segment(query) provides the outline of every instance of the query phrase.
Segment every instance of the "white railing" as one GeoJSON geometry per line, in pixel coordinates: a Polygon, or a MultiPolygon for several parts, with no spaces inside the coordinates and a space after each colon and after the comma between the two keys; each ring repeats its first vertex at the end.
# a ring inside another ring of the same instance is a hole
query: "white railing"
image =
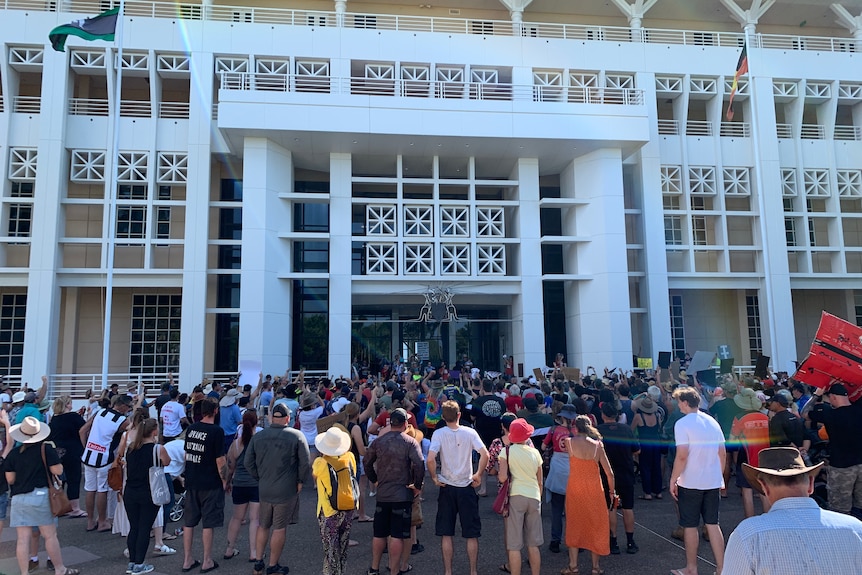
{"type": "Polygon", "coordinates": [[[255,91],[305,92],[375,96],[432,98],[439,99],[464,99],[494,101],[544,101],[597,104],[639,105],[643,104],[643,92],[639,89],[560,87],[550,92],[547,86],[517,85],[506,83],[490,83],[359,78],[346,78],[277,74],[221,73],[221,89],[228,90],[255,91]]]}
{"type": "Polygon", "coordinates": [[[151,103],[148,101],[138,101],[120,100],[120,116],[129,117],[151,117],[151,103]]]}
{"type": "MultiPolygon", "coordinates": [[[[506,20],[485,20],[394,15],[390,14],[360,14],[348,13],[343,15],[342,25],[348,28],[458,34],[476,34],[490,36],[515,36],[580,40],[731,47],[740,48],[745,38],[742,33],[709,31],[654,29],[634,29],[623,27],[527,22],[518,25],[506,20]]],[[[237,6],[190,4],[136,0],[127,0],[124,13],[129,16],[175,19],[322,27],[338,26],[338,17],[332,12],[237,6]]],[[[751,45],[765,48],[841,52],[862,52],[862,46],[856,39],[772,34],[756,34],[751,45]]],[[[0,0],[0,9],[57,12],[59,4],[63,11],[84,15],[97,14],[104,9],[103,3],[95,0],[70,0],[60,4],[55,0],[0,0]]]]}
{"type": "Polygon", "coordinates": [[[686,135],[691,136],[711,136],[713,132],[712,127],[712,122],[708,121],[700,121],[688,120],[686,123],[686,135]]]}
{"type": "Polygon", "coordinates": [[[720,126],[720,136],[725,137],[750,137],[750,124],[746,122],[722,122],[720,126]]]}
{"type": "Polygon", "coordinates": [[[37,96],[14,96],[12,102],[12,111],[19,113],[39,113],[41,105],[41,98],[37,96]]]}
{"type": "Polygon", "coordinates": [[[109,104],[108,100],[94,99],[70,98],[69,103],[69,115],[109,116],[109,104]]]}
{"type": "MultiPolygon", "coordinates": [[[[102,391],[102,374],[51,374],[49,378],[49,390],[48,395],[49,399],[62,395],[69,395],[74,399],[84,399],[88,390],[102,391]]],[[[108,373],[106,380],[106,388],[115,383],[119,385],[119,392],[125,392],[130,383],[137,385],[139,394],[143,389],[150,398],[159,395],[161,385],[168,380],[168,373],[139,374],[125,373],[108,373]]],[[[181,384],[175,374],[174,379],[177,384],[181,384]]]]}
{"type": "Polygon", "coordinates": [[[815,124],[802,124],[800,127],[800,139],[825,139],[825,131],[824,126],[815,124]]]}
{"type": "Polygon", "coordinates": [[[792,124],[780,123],[776,125],[777,137],[781,139],[793,139],[793,129],[792,124]]]}
{"type": "Polygon", "coordinates": [[[852,126],[836,125],[834,128],[834,140],[853,140],[858,141],[862,140],[862,127],[856,126],[852,126]]]}
{"type": "Polygon", "coordinates": [[[185,102],[161,102],[159,105],[159,118],[176,119],[189,119],[189,103],[185,102]]]}
{"type": "Polygon", "coordinates": [[[658,133],[661,135],[679,135],[679,121],[670,119],[658,119],[658,133]]]}

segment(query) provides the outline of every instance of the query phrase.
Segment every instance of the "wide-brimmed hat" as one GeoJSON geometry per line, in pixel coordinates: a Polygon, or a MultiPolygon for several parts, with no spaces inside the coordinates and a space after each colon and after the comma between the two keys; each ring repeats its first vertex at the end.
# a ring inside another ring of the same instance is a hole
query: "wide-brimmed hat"
{"type": "Polygon", "coordinates": [[[517,418],[509,425],[509,438],[512,443],[522,443],[529,440],[535,430],[535,428],[522,418],[517,418]]]}
{"type": "Polygon", "coordinates": [[[50,433],[50,427],[46,424],[41,422],[33,416],[24,417],[23,423],[9,427],[9,436],[14,440],[25,444],[36,443],[47,438],[50,433]]]}
{"type": "Polygon", "coordinates": [[[645,413],[650,414],[654,413],[658,410],[658,406],[654,400],[648,395],[643,397],[638,400],[637,409],[645,413]]]}
{"type": "Polygon", "coordinates": [[[213,391],[213,387],[212,384],[207,384],[203,389],[203,393],[206,395],[208,395],[213,391]]]}
{"type": "Polygon", "coordinates": [[[748,411],[758,411],[764,406],[754,390],[749,388],[742,388],[733,398],[734,403],[741,409],[748,411]]]}
{"type": "Polygon", "coordinates": [[[300,408],[303,409],[313,406],[317,404],[317,396],[313,393],[308,392],[308,393],[303,394],[300,400],[300,408]]]}
{"type": "Polygon", "coordinates": [[[721,384],[720,388],[724,391],[725,395],[730,398],[735,397],[736,394],[739,393],[739,388],[735,381],[730,381],[721,384]]]}
{"type": "Polygon", "coordinates": [[[315,438],[314,446],[321,454],[337,457],[341,456],[349,450],[351,445],[351,436],[337,427],[333,426],[326,431],[317,435],[315,438]]]}
{"type": "Polygon", "coordinates": [[[791,477],[818,470],[823,466],[824,461],[812,466],[806,466],[799,451],[793,447],[775,447],[761,450],[758,455],[759,467],[752,466],[747,463],[743,463],[743,473],[753,489],[762,494],[762,490],[757,476],[761,473],[777,477],[791,477]]]}
{"type": "Polygon", "coordinates": [[[20,391],[13,394],[11,402],[14,404],[15,403],[23,402],[26,396],[26,392],[22,391],[20,391]]]}
{"type": "Polygon", "coordinates": [[[220,399],[219,405],[222,407],[229,407],[235,404],[237,400],[237,398],[241,395],[239,391],[235,389],[230,389],[224,397],[220,399]]]}
{"type": "Polygon", "coordinates": [[[574,406],[574,405],[566,403],[559,411],[558,416],[562,417],[569,420],[573,420],[577,418],[578,414],[574,406]]]}

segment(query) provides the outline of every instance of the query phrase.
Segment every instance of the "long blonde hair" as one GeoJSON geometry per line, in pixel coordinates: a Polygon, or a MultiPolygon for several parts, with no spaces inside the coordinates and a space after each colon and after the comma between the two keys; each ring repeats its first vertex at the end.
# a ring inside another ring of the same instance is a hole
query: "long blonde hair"
{"type": "Polygon", "coordinates": [[[67,412],[66,406],[71,404],[71,397],[68,395],[61,395],[54,400],[52,407],[53,412],[55,416],[63,414],[67,412]]]}
{"type": "Polygon", "coordinates": [[[593,427],[592,423],[588,416],[580,415],[575,420],[575,427],[579,433],[595,440],[601,440],[602,436],[595,427],[593,427]]]}

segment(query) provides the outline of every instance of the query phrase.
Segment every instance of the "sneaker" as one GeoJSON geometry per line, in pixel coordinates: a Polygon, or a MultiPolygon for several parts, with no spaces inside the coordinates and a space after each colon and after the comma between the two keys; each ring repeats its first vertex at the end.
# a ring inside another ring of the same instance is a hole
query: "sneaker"
{"type": "Polygon", "coordinates": [[[128,558],[130,557],[128,548],[125,548],[123,552],[124,557],[128,558]]]}
{"type": "Polygon", "coordinates": [[[126,572],[124,572],[128,575],[130,575],[133,573],[135,565],[133,562],[129,562],[127,566],[126,572]]]}
{"type": "Polygon", "coordinates": [[[133,567],[132,575],[142,575],[154,571],[154,566],[151,564],[138,564],[133,567]]]}
{"type": "Polygon", "coordinates": [[[675,527],[671,533],[671,537],[678,540],[684,540],[684,531],[683,527],[679,526],[675,527]]]}
{"type": "Polygon", "coordinates": [[[618,555],[621,553],[620,548],[617,541],[616,540],[612,540],[610,544],[610,553],[613,555],[618,555]]]}
{"type": "Polygon", "coordinates": [[[266,566],[263,560],[259,560],[254,564],[253,569],[253,575],[263,575],[264,571],[266,570],[266,566]]]}
{"type": "Polygon", "coordinates": [[[549,551],[553,553],[560,553],[560,542],[558,541],[551,541],[549,545],[549,551]]]}
{"type": "Polygon", "coordinates": [[[379,569],[373,569],[369,567],[368,572],[367,570],[367,575],[380,575],[380,573],[379,569]]]}
{"type": "Polygon", "coordinates": [[[417,543],[413,544],[411,548],[411,555],[415,555],[424,551],[424,545],[421,544],[417,542],[417,543]]]}
{"type": "Polygon", "coordinates": [[[629,554],[635,554],[639,551],[639,547],[633,542],[627,544],[626,551],[629,554]]]}
{"type": "Polygon", "coordinates": [[[272,575],[280,573],[286,575],[289,573],[289,568],[285,566],[281,566],[280,564],[276,563],[276,565],[270,566],[266,568],[266,575],[272,575]]]}
{"type": "Polygon", "coordinates": [[[49,557],[46,562],[46,569],[50,571],[55,571],[55,568],[53,563],[49,557]]]}
{"type": "Polygon", "coordinates": [[[176,553],[176,550],[168,546],[163,544],[163,545],[155,547],[154,552],[155,555],[164,556],[168,555],[172,555],[176,553]]]}

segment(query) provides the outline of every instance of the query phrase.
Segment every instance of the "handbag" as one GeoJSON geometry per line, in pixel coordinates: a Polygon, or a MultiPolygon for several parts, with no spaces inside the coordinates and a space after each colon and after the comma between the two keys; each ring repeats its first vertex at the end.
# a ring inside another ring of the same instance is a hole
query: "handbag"
{"type": "Polygon", "coordinates": [[[120,457],[117,457],[111,466],[108,470],[107,483],[110,489],[117,492],[122,493],[123,487],[123,465],[120,457]]]}
{"type": "Polygon", "coordinates": [[[50,509],[53,517],[59,517],[72,511],[72,507],[63,487],[62,481],[56,476],[51,473],[46,463],[45,444],[43,441],[41,448],[42,461],[46,471],[48,485],[50,509]]]}
{"type": "MultiPolygon", "coordinates": [[[[493,503],[492,508],[494,512],[504,517],[507,517],[509,513],[509,498],[511,486],[510,481],[510,477],[506,477],[508,478],[501,484],[497,495],[493,503]]],[[[508,463],[509,451],[509,446],[506,447],[507,461],[508,463]]]]}
{"type": "Polygon", "coordinates": [[[153,464],[148,470],[151,497],[153,504],[161,506],[170,503],[170,494],[164,470],[159,461],[158,456],[159,444],[154,444],[153,453],[153,464]]]}

